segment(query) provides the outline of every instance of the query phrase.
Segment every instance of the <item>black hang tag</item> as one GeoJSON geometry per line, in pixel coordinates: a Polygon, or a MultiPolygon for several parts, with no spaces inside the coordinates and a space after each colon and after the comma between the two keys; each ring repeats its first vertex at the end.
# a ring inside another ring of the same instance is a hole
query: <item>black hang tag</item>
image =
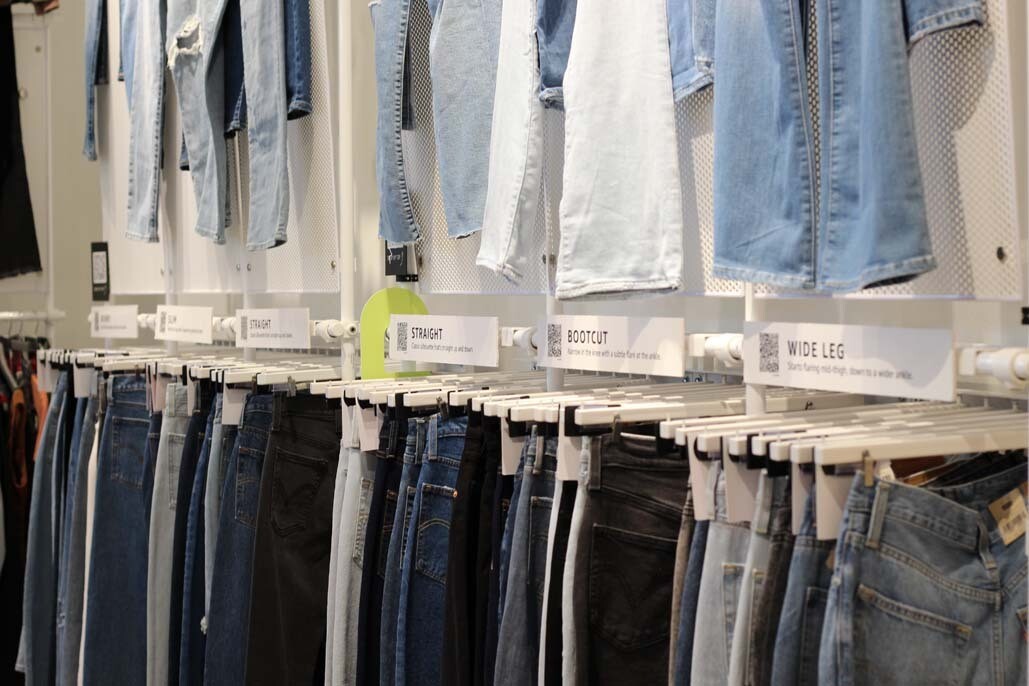
{"type": "Polygon", "coordinates": [[[398,282],[412,282],[418,280],[417,274],[413,273],[410,267],[410,247],[405,245],[392,247],[385,243],[385,276],[395,276],[398,282]]]}
{"type": "Polygon", "coordinates": [[[91,242],[91,266],[92,300],[96,302],[105,302],[110,300],[110,285],[108,244],[104,242],[91,242]]]}

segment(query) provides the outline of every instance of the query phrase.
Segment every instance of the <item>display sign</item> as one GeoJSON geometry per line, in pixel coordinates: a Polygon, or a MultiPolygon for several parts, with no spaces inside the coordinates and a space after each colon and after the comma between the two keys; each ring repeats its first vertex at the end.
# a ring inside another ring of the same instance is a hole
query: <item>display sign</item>
{"type": "Polygon", "coordinates": [[[92,306],[90,316],[91,334],[93,338],[130,339],[138,338],[138,305],[120,305],[110,306],[92,306]]]}
{"type": "Polygon", "coordinates": [[[478,317],[415,315],[392,315],[389,328],[389,358],[395,360],[492,367],[499,367],[499,325],[497,317],[478,317]]]}
{"type": "Polygon", "coordinates": [[[98,302],[107,302],[110,298],[110,284],[109,265],[108,244],[104,242],[91,242],[91,266],[92,300],[98,302]]]}
{"type": "Polygon", "coordinates": [[[212,307],[201,307],[158,305],[156,314],[157,320],[155,330],[155,337],[159,340],[167,340],[194,343],[209,344],[213,342],[212,327],[212,307]]]}
{"type": "Polygon", "coordinates": [[[544,367],[679,377],[683,375],[685,350],[685,327],[682,318],[636,318],[605,316],[579,316],[555,315],[547,318],[542,330],[546,332],[546,344],[540,350],[539,364],[544,367]]]}
{"type": "Polygon", "coordinates": [[[310,314],[308,308],[270,308],[266,309],[241,309],[236,311],[237,326],[236,339],[236,346],[244,348],[285,349],[303,349],[310,348],[310,314]]]}
{"type": "Polygon", "coordinates": [[[952,331],[946,330],[796,323],[774,323],[748,322],[745,326],[744,353],[744,381],[748,383],[930,400],[953,401],[956,390],[956,373],[952,331]]]}

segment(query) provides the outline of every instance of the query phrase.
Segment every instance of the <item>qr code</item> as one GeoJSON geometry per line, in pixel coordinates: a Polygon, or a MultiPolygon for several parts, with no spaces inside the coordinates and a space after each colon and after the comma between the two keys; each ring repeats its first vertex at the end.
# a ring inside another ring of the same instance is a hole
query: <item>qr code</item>
{"type": "Polygon", "coordinates": [[[563,327],[558,324],[548,324],[547,337],[547,341],[548,357],[553,358],[562,358],[562,347],[563,327]]]}
{"type": "Polygon", "coordinates": [[[759,333],[760,355],[759,371],[765,373],[779,373],[779,334],[775,333],[759,333]]]}
{"type": "Polygon", "coordinates": [[[397,352],[408,352],[408,322],[397,322],[397,352]]]}
{"type": "Polygon", "coordinates": [[[240,337],[241,341],[248,341],[248,318],[246,315],[242,315],[239,320],[240,330],[240,337]]]}

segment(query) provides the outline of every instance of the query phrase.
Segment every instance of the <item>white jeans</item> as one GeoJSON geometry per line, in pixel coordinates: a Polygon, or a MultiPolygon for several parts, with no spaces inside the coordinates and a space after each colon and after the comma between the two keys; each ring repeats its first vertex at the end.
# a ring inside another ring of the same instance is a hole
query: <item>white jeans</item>
{"type": "Polygon", "coordinates": [[[555,296],[565,299],[594,297],[623,293],[659,293],[680,290],[682,283],[683,216],[665,0],[636,0],[632,2],[579,2],[564,85],[566,118],[563,197],[560,208],[561,231],[555,296]]]}

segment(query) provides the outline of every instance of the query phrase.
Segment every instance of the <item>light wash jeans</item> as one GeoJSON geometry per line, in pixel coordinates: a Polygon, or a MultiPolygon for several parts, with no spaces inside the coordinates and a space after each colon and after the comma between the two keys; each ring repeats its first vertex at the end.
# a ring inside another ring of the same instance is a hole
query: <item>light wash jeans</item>
{"type": "Polygon", "coordinates": [[[432,82],[434,125],[438,166],[448,233],[452,237],[466,236],[482,229],[487,190],[486,186],[490,162],[490,141],[500,32],[501,0],[427,0],[433,23],[430,38],[430,70],[432,82]]]}
{"type": "Polygon", "coordinates": [[[534,253],[545,248],[532,243],[533,231],[542,197],[543,159],[543,106],[538,96],[540,88],[539,53],[536,37],[536,0],[506,0],[503,7],[492,128],[499,133],[491,138],[488,171],[488,180],[480,246],[476,264],[492,270],[516,283],[520,282],[534,253]]]}
{"type": "Polygon", "coordinates": [[[106,0],[87,0],[85,8],[85,30],[84,53],[86,101],[85,99],[86,119],[83,153],[87,160],[97,160],[95,128],[95,108],[96,85],[106,81],[106,69],[105,58],[108,47],[100,43],[106,36],[106,0]]]}
{"type": "Polygon", "coordinates": [[[537,13],[535,30],[539,48],[539,64],[541,79],[539,97],[545,106],[557,109],[563,109],[563,81],[568,61],[576,15],[577,0],[537,0],[537,13]]]}
{"type": "Polygon", "coordinates": [[[168,385],[161,429],[161,435],[155,469],[150,524],[147,587],[147,686],[164,685],[168,682],[171,599],[169,591],[172,583],[173,566],[172,562],[179,476],[186,431],[191,416],[188,412],[187,388],[178,382],[168,385]]]}
{"type": "MultiPolygon", "coordinates": [[[[330,548],[330,562],[327,592],[326,617],[326,638],[325,643],[328,648],[325,652],[325,665],[324,670],[326,684],[331,684],[332,665],[334,656],[331,648],[334,639],[337,571],[339,564],[339,543],[341,524],[341,516],[346,483],[349,453],[346,445],[349,441],[345,437],[341,442],[334,489],[332,521],[332,534],[330,548]]],[[[350,412],[349,408],[344,408],[343,412],[350,412]]]]}
{"type": "Polygon", "coordinates": [[[119,0],[119,24],[120,28],[119,47],[120,54],[118,76],[119,80],[124,81],[128,101],[131,107],[132,86],[134,79],[135,52],[138,8],[141,0],[119,0]]]}
{"type": "Polygon", "coordinates": [[[592,445],[592,439],[586,437],[583,442],[580,458],[579,481],[570,525],[564,572],[562,582],[562,682],[566,684],[578,684],[588,680],[588,657],[585,653],[586,639],[588,632],[588,589],[575,585],[576,570],[589,565],[589,549],[587,532],[583,532],[583,524],[587,515],[589,471],[592,445]]]}
{"type": "Polygon", "coordinates": [[[683,284],[683,216],[665,0],[639,0],[628,3],[579,3],[564,87],[565,112],[565,167],[560,213],[561,230],[555,295],[563,300],[621,294],[657,294],[677,291],[683,284]]]}
{"type": "Polygon", "coordinates": [[[669,39],[674,97],[677,101],[710,85],[713,81],[713,67],[716,0],[667,0],[669,39]]]}

